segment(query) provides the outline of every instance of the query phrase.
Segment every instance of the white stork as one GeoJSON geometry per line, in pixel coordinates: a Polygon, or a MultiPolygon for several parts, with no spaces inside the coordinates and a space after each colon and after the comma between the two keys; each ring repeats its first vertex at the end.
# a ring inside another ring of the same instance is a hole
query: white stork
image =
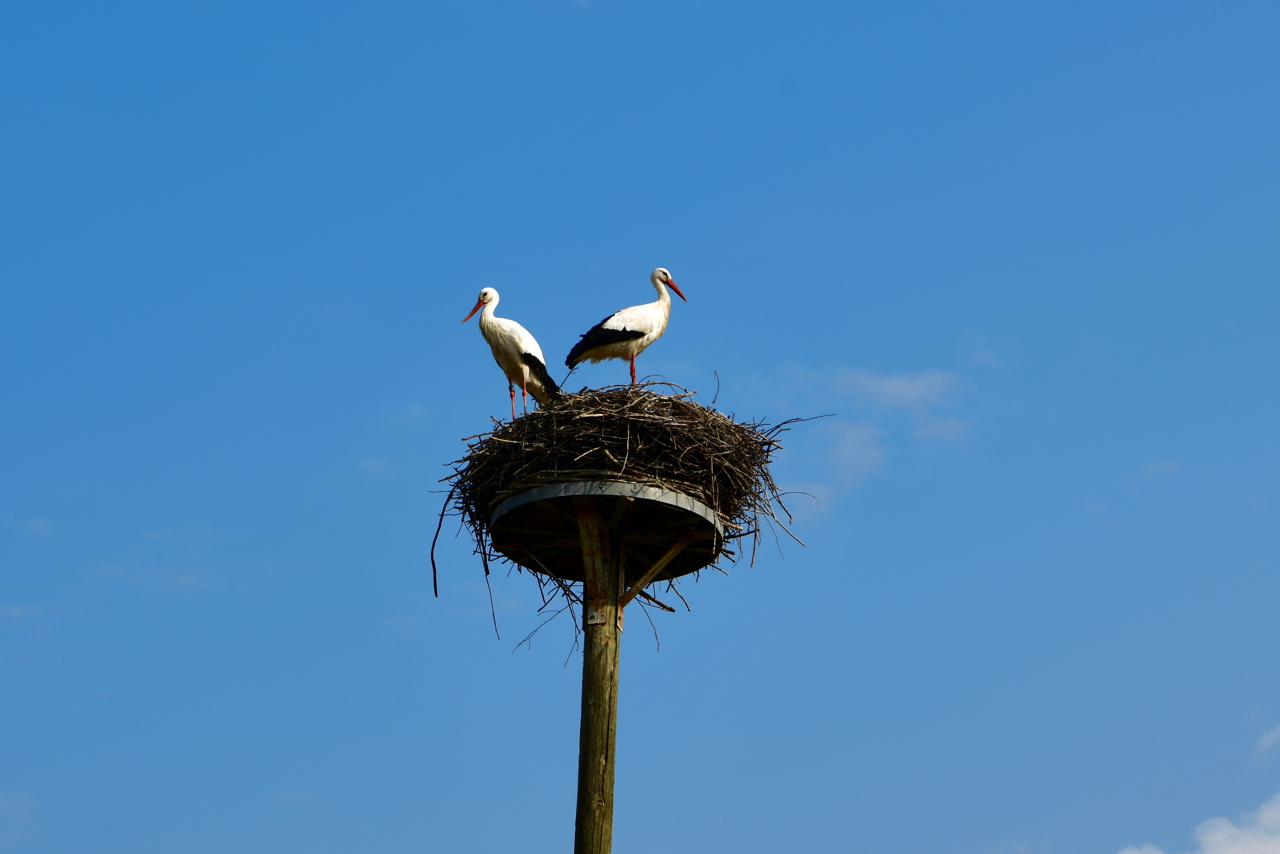
{"type": "Polygon", "coordinates": [[[667,285],[683,300],[687,300],[666,269],[659,267],[652,272],[650,279],[660,297],[655,302],[623,309],[608,317],[581,336],[581,340],[571,349],[565,364],[571,368],[588,359],[593,363],[612,358],[629,360],[632,385],[636,384],[635,357],[664,334],[670,314],[671,299],[667,291],[667,285]]]}
{"type": "Polygon", "coordinates": [[[523,409],[527,415],[527,395],[532,394],[539,403],[544,404],[561,396],[560,389],[548,373],[542,352],[537,342],[525,328],[515,321],[493,316],[500,297],[495,289],[487,287],[480,292],[476,305],[462,322],[466,322],[483,307],[479,323],[481,333],[490,346],[493,357],[508,379],[513,421],[516,417],[514,383],[521,387],[523,409]]]}

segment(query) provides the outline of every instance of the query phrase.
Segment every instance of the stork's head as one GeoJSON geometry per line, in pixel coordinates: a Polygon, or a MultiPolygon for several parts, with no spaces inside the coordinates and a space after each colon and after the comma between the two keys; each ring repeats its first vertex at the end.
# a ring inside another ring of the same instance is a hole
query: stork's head
{"type": "Polygon", "coordinates": [[[668,271],[664,268],[659,267],[655,269],[651,275],[651,280],[656,286],[659,285],[670,287],[682,300],[687,301],[687,298],[683,294],[668,271]]]}
{"type": "Polygon", "coordinates": [[[477,302],[471,311],[463,320],[464,323],[468,320],[478,311],[487,304],[496,304],[499,298],[498,293],[495,289],[487,287],[480,291],[477,302]]]}

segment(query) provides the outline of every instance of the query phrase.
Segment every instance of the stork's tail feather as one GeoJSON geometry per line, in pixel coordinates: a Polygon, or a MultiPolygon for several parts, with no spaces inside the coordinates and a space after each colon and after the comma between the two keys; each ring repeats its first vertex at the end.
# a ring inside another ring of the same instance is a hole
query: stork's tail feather
{"type": "Polygon", "coordinates": [[[545,391],[546,400],[539,398],[537,394],[533,395],[542,403],[560,399],[562,394],[558,386],[551,376],[542,360],[531,354],[521,353],[522,360],[529,366],[531,371],[545,391]]]}
{"type": "MultiPolygon", "coordinates": [[[[569,368],[575,368],[577,364],[586,357],[582,355],[588,348],[583,341],[579,341],[571,350],[565,361],[565,366],[569,368]]],[[[585,335],[581,337],[585,338],[585,335]]]]}

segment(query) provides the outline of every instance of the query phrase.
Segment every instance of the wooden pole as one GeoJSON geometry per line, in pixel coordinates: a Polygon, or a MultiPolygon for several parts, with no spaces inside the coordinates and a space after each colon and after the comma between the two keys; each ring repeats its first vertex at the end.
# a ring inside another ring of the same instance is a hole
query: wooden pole
{"type": "Polygon", "coordinates": [[[615,768],[620,622],[618,603],[621,584],[621,558],[615,552],[612,535],[591,498],[574,498],[585,572],[584,597],[584,659],[576,825],[574,854],[607,854],[611,851],[615,768]]]}

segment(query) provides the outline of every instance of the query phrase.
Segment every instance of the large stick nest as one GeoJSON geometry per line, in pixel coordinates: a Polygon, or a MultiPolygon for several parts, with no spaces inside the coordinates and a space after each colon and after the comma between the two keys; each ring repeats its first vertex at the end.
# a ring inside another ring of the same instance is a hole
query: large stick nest
{"type": "Polygon", "coordinates": [[[727,535],[716,544],[711,563],[737,558],[730,541],[751,537],[753,559],[763,522],[786,529],[790,519],[768,467],[773,453],[781,448],[777,437],[799,418],[771,426],[763,422],[740,423],[721,413],[693,402],[689,392],[666,383],[648,383],[639,387],[625,386],[569,394],[509,423],[495,422],[495,431],[470,438],[467,455],[452,464],[451,491],[442,515],[450,511],[462,517],[485,564],[501,555],[494,551],[490,537],[490,518],[494,509],[507,497],[544,485],[574,481],[616,481],[646,485],[682,493],[700,501],[715,513],[727,535]],[[673,394],[659,394],[649,389],[658,385],[673,389],[673,394]]]}

